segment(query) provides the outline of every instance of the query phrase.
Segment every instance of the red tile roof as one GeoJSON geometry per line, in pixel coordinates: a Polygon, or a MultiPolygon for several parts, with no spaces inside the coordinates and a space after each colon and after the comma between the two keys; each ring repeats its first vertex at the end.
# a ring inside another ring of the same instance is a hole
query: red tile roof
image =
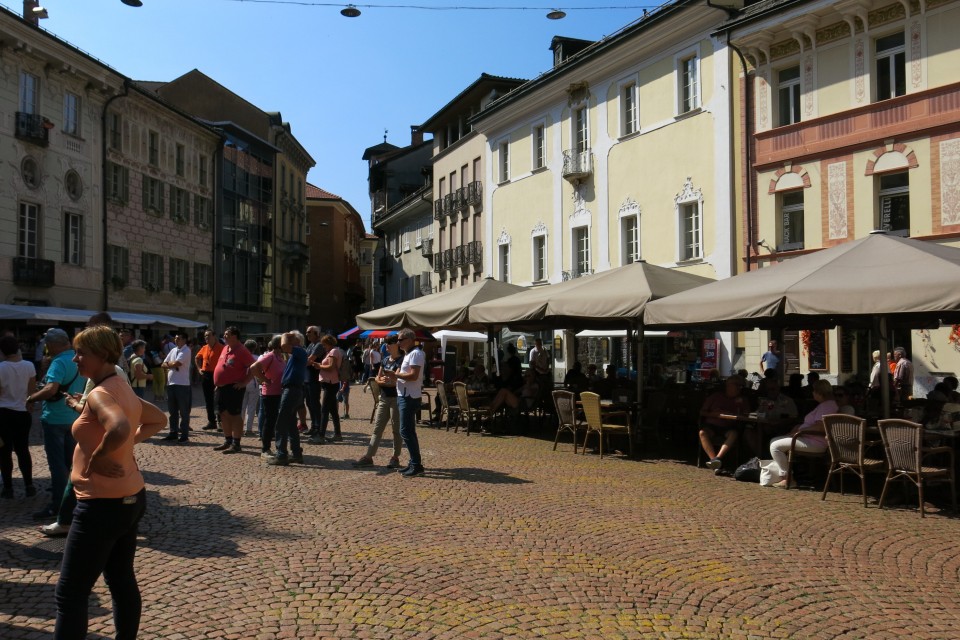
{"type": "Polygon", "coordinates": [[[309,199],[330,199],[341,200],[341,197],[309,183],[306,183],[306,197],[309,199]]]}

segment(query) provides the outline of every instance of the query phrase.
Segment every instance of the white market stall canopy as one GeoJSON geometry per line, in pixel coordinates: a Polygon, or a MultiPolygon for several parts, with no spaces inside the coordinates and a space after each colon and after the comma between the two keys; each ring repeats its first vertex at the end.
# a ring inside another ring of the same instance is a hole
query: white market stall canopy
{"type": "MultiPolygon", "coordinates": [[[[90,317],[98,312],[93,310],[38,306],[10,305],[0,305],[0,320],[23,320],[29,322],[61,322],[86,323],[90,317]]],[[[115,323],[145,327],[154,326],[189,329],[208,326],[204,323],[172,316],[153,314],[142,314],[110,311],[109,313],[115,323]]]]}
{"type": "Polygon", "coordinates": [[[485,333],[464,331],[446,330],[434,331],[432,336],[441,342],[441,353],[446,354],[446,347],[448,342],[456,342],[485,343],[488,338],[485,333]]]}

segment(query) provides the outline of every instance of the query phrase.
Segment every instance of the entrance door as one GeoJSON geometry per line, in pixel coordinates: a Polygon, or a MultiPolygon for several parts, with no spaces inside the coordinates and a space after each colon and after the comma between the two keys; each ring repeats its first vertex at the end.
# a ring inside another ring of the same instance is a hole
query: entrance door
{"type": "Polygon", "coordinates": [[[800,349],[799,331],[795,330],[785,330],[783,333],[783,353],[785,364],[785,379],[789,379],[789,376],[794,373],[800,373],[799,361],[800,349]]]}

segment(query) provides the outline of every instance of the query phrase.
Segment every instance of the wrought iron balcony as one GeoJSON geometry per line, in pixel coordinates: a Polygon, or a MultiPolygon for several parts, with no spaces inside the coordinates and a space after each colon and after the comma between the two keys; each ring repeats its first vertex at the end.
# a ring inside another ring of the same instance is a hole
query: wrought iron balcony
{"type": "Polygon", "coordinates": [[[478,181],[470,183],[467,187],[467,203],[475,208],[475,210],[479,210],[482,206],[483,196],[482,182],[478,181]]]}
{"type": "Polygon", "coordinates": [[[52,287],[55,283],[55,262],[51,260],[47,260],[35,258],[15,257],[13,260],[13,282],[16,284],[35,287],[52,287]]]}
{"type": "Polygon", "coordinates": [[[466,245],[459,245],[453,249],[453,261],[455,267],[466,266],[466,245]]]}
{"type": "Polygon", "coordinates": [[[454,211],[467,211],[468,208],[467,187],[461,187],[454,192],[454,211]]]}
{"type": "Polygon", "coordinates": [[[433,238],[423,238],[421,245],[421,251],[423,256],[429,260],[433,259],[433,238]]]}
{"type": "Polygon", "coordinates": [[[475,265],[479,268],[482,264],[482,259],[483,255],[482,248],[482,241],[472,241],[466,245],[466,263],[475,265]]]}
{"type": "Polygon", "coordinates": [[[443,207],[443,199],[439,198],[434,201],[434,219],[438,221],[442,220],[444,216],[443,207]]]}
{"type": "Polygon", "coordinates": [[[569,150],[563,152],[563,161],[562,174],[563,178],[572,181],[579,181],[591,176],[593,171],[592,164],[592,154],[590,149],[587,148],[581,151],[569,150]]]}
{"type": "Polygon", "coordinates": [[[425,296],[430,295],[433,291],[431,273],[430,271],[424,271],[421,273],[420,290],[420,295],[425,296]]]}
{"type": "Polygon", "coordinates": [[[442,260],[442,269],[448,270],[453,268],[453,251],[450,249],[448,249],[443,251],[440,255],[442,260]]]}
{"type": "Polygon", "coordinates": [[[22,112],[16,112],[15,137],[37,145],[46,147],[49,143],[49,130],[53,125],[51,122],[41,115],[22,112]]]}
{"type": "Polygon", "coordinates": [[[455,194],[448,194],[443,197],[443,215],[452,215],[455,211],[454,207],[455,201],[455,194]]]}

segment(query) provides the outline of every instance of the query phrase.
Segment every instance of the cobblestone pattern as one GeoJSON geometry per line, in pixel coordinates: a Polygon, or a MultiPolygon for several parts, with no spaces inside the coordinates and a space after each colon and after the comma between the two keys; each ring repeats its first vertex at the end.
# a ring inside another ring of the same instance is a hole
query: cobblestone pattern
{"type": "MultiPolygon", "coordinates": [[[[432,639],[495,638],[960,638],[960,521],[935,511],[922,521],[913,509],[863,509],[856,495],[830,494],[824,503],[815,492],[766,489],[721,478],[684,464],[573,455],[569,444],[551,452],[552,443],[531,438],[479,437],[421,428],[427,477],[406,480],[384,467],[356,471],[348,462],[360,455],[370,427],[364,418],[345,422],[345,442],[307,447],[304,466],[263,467],[250,440],[245,455],[223,456],[210,451],[217,437],[200,431],[189,446],[150,442],[138,447],[150,494],[136,566],[145,602],[141,637],[162,639],[403,638],[432,639]]],[[[40,539],[28,515],[43,504],[40,497],[0,503],[0,638],[11,640],[49,637],[53,621],[57,563],[35,560],[25,552],[40,539]]],[[[101,580],[92,599],[92,637],[112,637],[108,595],[101,580]]],[[[370,416],[370,397],[355,390],[353,416],[370,416]]],[[[41,487],[45,482],[45,461],[40,447],[33,448],[41,487]]],[[[380,450],[378,464],[386,464],[390,448],[380,450]]],[[[195,426],[202,424],[200,408],[194,408],[195,426]]]]}

